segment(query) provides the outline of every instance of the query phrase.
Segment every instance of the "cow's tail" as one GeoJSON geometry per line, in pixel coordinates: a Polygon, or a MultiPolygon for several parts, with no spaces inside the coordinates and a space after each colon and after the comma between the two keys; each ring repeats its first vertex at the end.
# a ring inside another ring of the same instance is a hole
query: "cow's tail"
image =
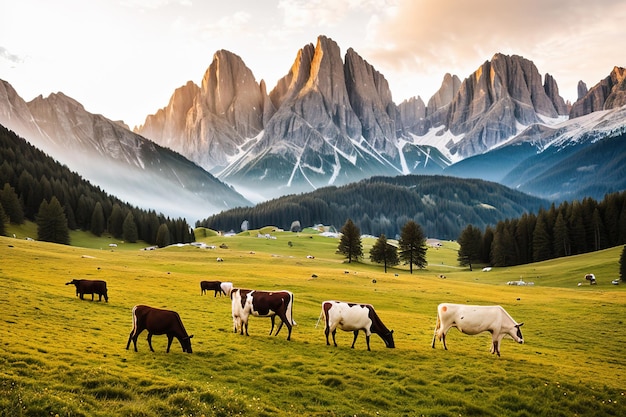
{"type": "Polygon", "coordinates": [[[290,295],[290,299],[288,303],[287,308],[286,314],[289,321],[292,325],[292,326],[296,326],[297,324],[293,318],[293,304],[294,298],[293,293],[290,292],[289,295],[290,295]]]}
{"type": "Polygon", "coordinates": [[[317,322],[315,326],[315,328],[318,328],[320,322],[324,313],[323,308],[320,312],[320,314],[317,322]]]}
{"type": "Polygon", "coordinates": [[[134,336],[137,330],[137,321],[136,310],[138,306],[136,305],[135,305],[132,310],[132,323],[131,336],[134,336]]]}

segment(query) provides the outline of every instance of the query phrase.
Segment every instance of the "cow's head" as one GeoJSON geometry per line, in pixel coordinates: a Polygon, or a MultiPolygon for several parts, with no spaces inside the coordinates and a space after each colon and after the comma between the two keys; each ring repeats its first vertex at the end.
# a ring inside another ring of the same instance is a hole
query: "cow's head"
{"type": "Polygon", "coordinates": [[[393,330],[392,330],[385,334],[384,334],[382,338],[385,343],[387,348],[395,348],[395,345],[393,337],[393,330]]]}
{"type": "Polygon", "coordinates": [[[71,281],[66,283],[65,285],[76,285],[80,282],[78,280],[74,279],[71,281]]]}
{"type": "Polygon", "coordinates": [[[524,342],[524,341],[520,327],[525,323],[515,324],[516,333],[514,337],[513,337],[515,341],[521,344],[525,343],[524,342]]]}
{"type": "Polygon", "coordinates": [[[193,338],[193,335],[191,335],[181,339],[181,343],[183,350],[183,352],[190,353],[192,353],[191,340],[189,339],[193,338]]]}

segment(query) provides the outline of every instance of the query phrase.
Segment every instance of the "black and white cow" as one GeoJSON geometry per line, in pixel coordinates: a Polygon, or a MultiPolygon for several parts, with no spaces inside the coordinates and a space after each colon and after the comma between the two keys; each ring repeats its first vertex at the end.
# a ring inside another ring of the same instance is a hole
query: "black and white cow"
{"type": "Polygon", "coordinates": [[[432,348],[435,348],[435,343],[436,339],[441,340],[445,349],[447,350],[446,339],[446,335],[450,328],[455,327],[464,334],[475,335],[487,331],[492,334],[492,345],[490,349],[491,354],[495,353],[500,357],[500,343],[503,338],[508,335],[514,340],[520,344],[525,343],[520,328],[524,323],[517,323],[500,305],[490,306],[483,306],[443,303],[438,306],[437,320],[432,343],[432,348]]]}
{"type": "Polygon", "coordinates": [[[178,339],[184,352],[192,353],[191,342],[192,335],[188,335],[184,327],[181,319],[178,313],[174,311],[155,308],[143,305],[135,305],[132,310],[133,327],[129,335],[126,349],[128,350],[132,339],[135,351],[137,351],[137,339],[140,333],[144,330],[148,331],[147,340],[151,351],[154,352],[151,341],[153,335],[167,335],[168,341],[166,353],[169,352],[174,336],[178,339]]]}
{"type": "Polygon", "coordinates": [[[351,331],[355,334],[351,348],[354,348],[359,330],[364,330],[366,337],[367,350],[370,351],[370,337],[372,333],[378,334],[388,348],[395,348],[393,336],[393,330],[390,331],[383,323],[375,311],[373,306],[369,304],[361,304],[336,301],[323,301],[321,314],[324,318],[326,342],[329,346],[329,334],[332,334],[334,346],[337,346],[335,338],[337,328],[346,331],[351,331]]]}
{"type": "Polygon", "coordinates": [[[269,334],[271,335],[275,326],[275,316],[279,317],[281,321],[276,331],[275,336],[279,333],[284,323],[288,329],[288,335],[287,340],[291,339],[292,327],[296,324],[292,317],[293,305],[293,293],[289,291],[266,291],[254,290],[234,289],[231,294],[234,331],[239,333],[248,335],[248,322],[250,315],[258,317],[269,317],[271,320],[271,328],[269,334]]]}
{"type": "Polygon", "coordinates": [[[94,299],[94,294],[98,294],[100,302],[104,296],[106,302],[108,302],[108,295],[107,286],[106,281],[100,280],[74,279],[71,281],[66,283],[65,285],[75,285],[76,289],[76,296],[79,296],[82,301],[84,298],[84,294],[92,294],[92,302],[94,299]]]}

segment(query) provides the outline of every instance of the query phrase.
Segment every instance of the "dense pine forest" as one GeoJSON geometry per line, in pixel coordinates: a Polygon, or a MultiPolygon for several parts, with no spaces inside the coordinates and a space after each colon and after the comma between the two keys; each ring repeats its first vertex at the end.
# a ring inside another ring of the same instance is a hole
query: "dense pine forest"
{"type": "Polygon", "coordinates": [[[473,225],[469,225],[464,229],[459,238],[460,247],[459,260],[462,264],[481,263],[496,266],[510,266],[524,264],[595,251],[626,244],[626,192],[608,194],[600,203],[591,198],[560,203],[557,207],[554,203],[547,209],[541,209],[537,214],[529,213],[517,218],[500,221],[493,227],[489,226],[483,230],[473,225]]]}
{"type": "Polygon", "coordinates": [[[193,231],[184,219],[171,219],[153,211],[147,211],[130,205],[106,193],[56,161],[9,130],[0,125],[0,223],[8,221],[19,225],[26,220],[37,222],[39,233],[45,233],[38,239],[66,243],[70,242],[56,239],[63,231],[49,229],[59,227],[71,230],[80,230],[90,231],[99,236],[108,231],[113,237],[133,242],[141,240],[153,245],[162,246],[173,243],[188,243],[194,240],[193,231]]]}
{"type": "Polygon", "coordinates": [[[378,236],[383,233],[390,238],[395,238],[407,221],[412,220],[421,225],[426,236],[444,239],[457,239],[463,228],[470,224],[483,228],[504,219],[516,217],[528,212],[537,212],[540,208],[550,206],[548,201],[515,191],[492,182],[441,176],[428,176],[409,175],[394,177],[375,177],[340,187],[326,187],[306,194],[285,196],[251,207],[231,209],[210,217],[197,223],[196,225],[224,231],[239,231],[243,222],[247,221],[251,229],[272,225],[288,230],[295,221],[305,227],[317,224],[332,225],[338,229],[350,217],[363,233],[378,236]]]}

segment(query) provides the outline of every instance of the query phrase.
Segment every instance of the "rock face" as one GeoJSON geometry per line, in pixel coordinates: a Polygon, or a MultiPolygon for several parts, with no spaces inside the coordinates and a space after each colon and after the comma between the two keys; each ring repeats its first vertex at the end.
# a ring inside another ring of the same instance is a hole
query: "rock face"
{"type": "Polygon", "coordinates": [[[564,115],[569,113],[568,107],[563,99],[559,94],[558,86],[555,80],[551,75],[546,73],[544,79],[544,89],[546,94],[552,103],[558,115],[564,115]]]}
{"type": "Polygon", "coordinates": [[[245,198],[193,163],[171,150],[160,146],[128,130],[123,124],[109,120],[103,116],[90,113],[77,101],[61,93],[52,94],[45,98],[40,96],[27,103],[5,82],[0,82],[0,123],[12,129],[18,134],[91,182],[103,188],[109,193],[130,203],[148,209],[153,209],[172,217],[185,217],[191,223],[213,212],[219,212],[225,208],[251,204],[245,198]],[[172,196],[185,201],[184,205],[172,204],[172,196]]]}
{"type": "Polygon", "coordinates": [[[228,182],[255,184],[269,184],[298,189],[303,185],[315,188],[326,185],[343,183],[364,177],[366,172],[381,173],[399,170],[379,156],[383,153],[393,160],[397,155],[396,127],[397,109],[393,103],[388,85],[384,77],[352,50],[347,52],[344,64],[337,44],[329,38],[320,36],[316,45],[309,44],[298,51],[295,61],[287,75],[278,81],[276,88],[268,95],[276,111],[266,123],[262,137],[247,150],[245,158],[230,166],[219,175],[228,182]]]}
{"type": "Polygon", "coordinates": [[[517,124],[528,125],[539,122],[539,115],[555,119],[559,114],[551,98],[546,93],[541,81],[541,77],[535,65],[530,61],[521,57],[496,54],[491,61],[486,62],[463,82],[450,106],[445,125],[455,135],[465,134],[463,139],[451,147],[450,152],[465,157],[483,152],[517,133],[517,124]]]}
{"type": "Polygon", "coordinates": [[[226,166],[230,158],[239,153],[239,149],[248,139],[257,135],[263,128],[265,118],[270,118],[272,114],[272,107],[265,91],[265,84],[259,85],[251,71],[244,63],[240,57],[226,50],[220,50],[214,54],[212,62],[205,73],[200,88],[190,81],[175,91],[166,107],[161,109],[154,115],[148,117],[144,125],[136,128],[136,132],[149,138],[182,154],[207,169],[218,170],[226,166]]]}
{"type": "Polygon", "coordinates": [[[456,75],[446,74],[438,91],[425,103],[420,97],[409,99],[398,105],[393,102],[389,86],[383,75],[350,48],[343,59],[338,45],[330,38],[319,36],[315,44],[308,44],[299,50],[289,71],[268,94],[264,81],[257,85],[252,74],[239,57],[226,51],[218,51],[199,89],[189,84],[175,92],[168,106],[149,118],[137,131],[165,146],[171,147],[229,183],[264,188],[290,187],[296,191],[349,182],[376,174],[421,173],[429,160],[447,166],[445,154],[461,159],[487,150],[518,133],[518,127],[540,122],[540,117],[554,118],[568,113],[568,108],[559,94],[557,82],[547,73],[544,81],[532,62],[519,56],[496,55],[462,82],[456,75]],[[436,128],[437,146],[445,146],[444,153],[438,152],[430,159],[435,146],[421,140],[436,128]]]}
{"type": "Polygon", "coordinates": [[[614,67],[609,76],[599,82],[581,97],[582,91],[579,84],[579,98],[573,105],[569,115],[571,119],[578,117],[597,111],[618,108],[626,104],[626,69],[619,67],[614,67]]]}

